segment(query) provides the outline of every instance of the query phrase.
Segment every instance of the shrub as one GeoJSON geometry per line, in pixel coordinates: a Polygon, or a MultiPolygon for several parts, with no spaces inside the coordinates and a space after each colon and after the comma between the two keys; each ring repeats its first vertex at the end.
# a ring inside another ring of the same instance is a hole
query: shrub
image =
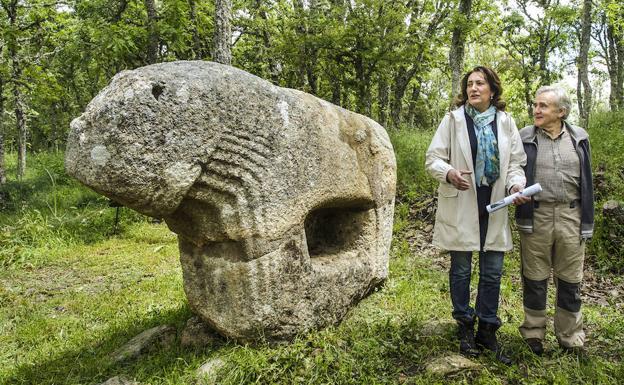
{"type": "Polygon", "coordinates": [[[624,236],[624,225],[621,221],[622,216],[608,217],[603,214],[603,204],[610,200],[620,201],[624,195],[624,153],[621,149],[624,142],[624,111],[619,112],[600,113],[593,116],[588,130],[592,149],[595,197],[595,230],[594,237],[588,245],[589,262],[593,263],[599,269],[616,273],[624,273],[624,249],[621,243],[624,236]]]}

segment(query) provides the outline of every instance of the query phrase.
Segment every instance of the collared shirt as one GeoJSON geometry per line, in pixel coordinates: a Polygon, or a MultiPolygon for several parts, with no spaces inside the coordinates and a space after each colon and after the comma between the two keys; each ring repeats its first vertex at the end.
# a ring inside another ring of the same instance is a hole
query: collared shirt
{"type": "Polygon", "coordinates": [[[572,138],[564,124],[562,130],[558,136],[553,139],[541,128],[536,129],[536,136],[538,148],[535,169],[535,182],[540,183],[543,191],[536,195],[535,200],[543,202],[557,202],[566,203],[580,199],[580,164],[578,155],[574,146],[572,138]]]}

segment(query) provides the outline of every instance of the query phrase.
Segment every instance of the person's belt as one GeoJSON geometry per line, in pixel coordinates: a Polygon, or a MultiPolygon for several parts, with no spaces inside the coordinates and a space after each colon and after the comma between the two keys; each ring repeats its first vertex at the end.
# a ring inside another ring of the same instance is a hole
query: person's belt
{"type": "MultiPolygon", "coordinates": [[[[569,203],[569,208],[573,208],[577,207],[580,203],[580,199],[577,199],[570,202],[569,203]]],[[[567,202],[541,202],[544,204],[565,204],[569,202],[567,202]]],[[[540,204],[540,202],[538,201],[534,201],[533,204],[535,209],[539,208],[540,204]]]]}

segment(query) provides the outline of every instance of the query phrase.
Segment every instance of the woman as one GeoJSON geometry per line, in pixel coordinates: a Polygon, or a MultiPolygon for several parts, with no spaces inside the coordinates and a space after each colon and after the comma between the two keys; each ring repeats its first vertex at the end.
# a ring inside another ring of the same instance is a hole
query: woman
{"type": "MultiPolygon", "coordinates": [[[[434,230],[433,245],[451,252],[451,265],[449,276],[453,317],[457,321],[461,353],[468,356],[477,356],[482,349],[492,350],[501,362],[511,364],[510,358],[504,356],[496,338],[496,331],[502,324],[497,316],[504,252],[512,249],[512,239],[509,227],[507,209],[502,209],[488,215],[486,206],[524,188],[526,182],[522,166],[527,162],[521,140],[513,118],[504,111],[506,103],[501,99],[502,89],[499,78],[491,68],[477,66],[462,78],[461,93],[456,100],[457,109],[447,114],[439,126],[426,153],[426,170],[440,182],[438,193],[438,205],[434,230]],[[479,282],[475,308],[470,307],[470,284],[472,251],[479,251],[479,282]],[[478,329],[475,339],[474,326],[478,318],[478,329]]],[[[531,198],[515,199],[514,204],[522,204],[531,198]]]]}

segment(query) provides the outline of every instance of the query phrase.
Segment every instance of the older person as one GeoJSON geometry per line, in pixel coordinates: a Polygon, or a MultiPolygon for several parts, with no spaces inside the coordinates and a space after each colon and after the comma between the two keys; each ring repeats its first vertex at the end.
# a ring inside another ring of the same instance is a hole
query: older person
{"type": "MultiPolygon", "coordinates": [[[[501,322],[497,315],[504,253],[513,247],[506,208],[490,214],[485,210],[488,203],[502,199],[507,194],[522,190],[525,185],[525,177],[522,168],[526,160],[520,137],[513,118],[504,112],[505,104],[501,97],[503,91],[498,75],[490,68],[479,66],[466,73],[461,82],[461,93],[456,103],[458,108],[445,116],[438,128],[426,153],[426,170],[439,181],[438,201],[433,240],[435,246],[450,251],[451,263],[449,275],[451,300],[453,309],[452,315],[457,322],[461,353],[468,356],[477,356],[482,349],[494,351],[501,362],[511,364],[509,358],[504,356],[496,337],[501,322]],[[475,308],[470,306],[470,282],[473,251],[479,251],[479,282],[475,308]],[[478,318],[478,330],[475,338],[474,327],[478,318]]],[[[513,203],[519,204],[529,199],[522,198],[513,203]]]]}
{"type": "Polygon", "coordinates": [[[582,325],[580,290],[583,268],[585,241],[593,235],[594,211],[590,148],[588,134],[584,129],[569,124],[566,120],[570,111],[570,100],[563,88],[548,86],[537,90],[534,106],[534,125],[523,128],[520,132],[527,157],[526,176],[529,184],[539,182],[544,190],[533,197],[532,202],[519,207],[516,212],[516,221],[520,231],[523,289],[524,321],[520,327],[520,332],[533,353],[539,355],[543,353],[543,340],[545,335],[547,292],[548,280],[552,271],[557,291],[554,321],[554,330],[559,343],[565,350],[582,352],[585,338],[582,325]]]}

